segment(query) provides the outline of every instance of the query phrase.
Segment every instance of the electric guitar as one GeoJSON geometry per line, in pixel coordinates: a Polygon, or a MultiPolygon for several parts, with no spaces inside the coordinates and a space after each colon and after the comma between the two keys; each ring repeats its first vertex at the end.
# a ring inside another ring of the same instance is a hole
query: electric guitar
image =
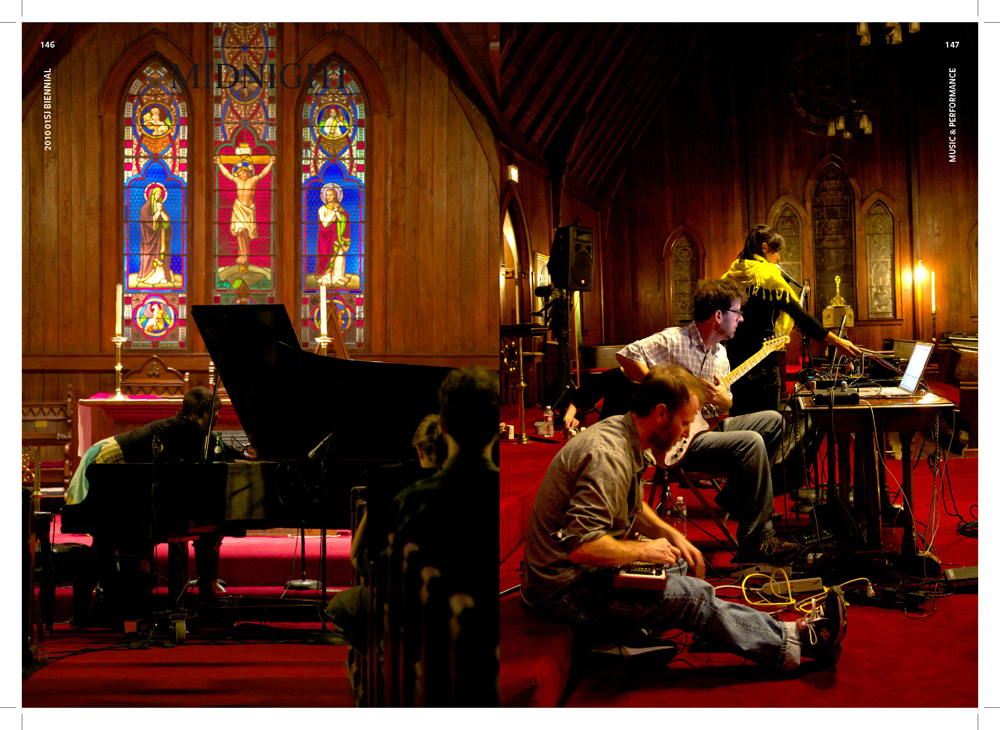
{"type": "MultiPolygon", "coordinates": [[[[684,457],[695,438],[706,432],[713,430],[724,417],[719,416],[716,407],[709,405],[702,408],[696,415],[687,437],[678,442],[665,456],[664,465],[669,468],[676,466],[684,457]]],[[[748,372],[768,355],[776,350],[789,341],[789,335],[778,335],[765,341],[761,349],[738,367],[722,378],[720,386],[728,390],[729,386],[748,372]]]]}

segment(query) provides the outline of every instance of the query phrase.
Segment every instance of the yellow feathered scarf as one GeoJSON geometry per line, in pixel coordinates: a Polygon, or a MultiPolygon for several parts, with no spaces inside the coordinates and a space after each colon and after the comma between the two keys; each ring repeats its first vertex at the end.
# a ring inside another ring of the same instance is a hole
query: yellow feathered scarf
{"type": "MultiPolygon", "coordinates": [[[[731,279],[747,290],[748,294],[760,294],[764,299],[773,298],[779,300],[783,297],[791,301],[798,301],[798,295],[784,279],[781,274],[781,269],[775,264],[768,263],[761,255],[754,255],[753,259],[736,259],[722,278],[731,279]]],[[[790,333],[794,323],[791,317],[785,311],[780,310],[774,326],[776,336],[790,333]]]]}

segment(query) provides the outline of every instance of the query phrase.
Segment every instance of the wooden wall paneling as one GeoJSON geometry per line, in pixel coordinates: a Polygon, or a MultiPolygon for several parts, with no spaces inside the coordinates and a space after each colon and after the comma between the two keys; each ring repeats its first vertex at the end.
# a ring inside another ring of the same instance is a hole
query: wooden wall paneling
{"type": "MultiPolygon", "coordinates": [[[[186,290],[188,303],[187,348],[189,352],[206,352],[204,341],[190,313],[190,306],[194,304],[211,304],[214,281],[214,260],[210,260],[213,250],[214,227],[212,198],[216,168],[210,161],[214,155],[213,98],[210,79],[199,78],[199,89],[188,87],[185,91],[189,111],[188,170],[188,208],[187,213],[188,253],[186,290]]],[[[194,23],[190,25],[192,59],[212,59],[214,31],[212,23],[194,23]]]]}
{"type": "Polygon", "coordinates": [[[476,336],[473,352],[499,352],[498,309],[494,309],[491,317],[488,305],[491,298],[488,283],[489,262],[496,257],[489,255],[494,251],[500,252],[494,243],[499,241],[499,202],[494,185],[491,180],[487,158],[479,151],[476,156],[476,182],[477,190],[476,245],[474,251],[472,284],[473,330],[476,336]]]}
{"type": "Polygon", "coordinates": [[[406,352],[414,347],[417,334],[414,302],[419,278],[419,237],[421,233],[420,220],[423,191],[419,190],[419,166],[421,161],[419,153],[423,139],[420,86],[421,70],[424,57],[418,29],[416,35],[406,34],[406,70],[407,82],[401,92],[405,95],[406,121],[403,131],[404,146],[401,152],[407,162],[403,167],[404,177],[393,182],[403,185],[402,197],[403,206],[399,212],[403,219],[403,238],[394,242],[389,251],[390,259],[397,257],[401,270],[397,273],[398,291],[388,293],[396,299],[390,306],[390,311],[399,313],[392,318],[399,329],[390,333],[394,341],[391,351],[406,352]]]}
{"type": "Polygon", "coordinates": [[[437,85],[448,83],[437,72],[437,51],[431,37],[422,30],[419,35],[420,65],[419,76],[407,87],[419,93],[419,125],[413,125],[416,135],[411,157],[415,162],[411,186],[415,192],[416,208],[413,212],[417,226],[415,239],[407,241],[408,261],[414,262],[407,266],[407,291],[412,292],[410,305],[405,308],[404,322],[406,343],[404,352],[430,351],[433,323],[437,315],[436,302],[442,290],[435,291],[431,284],[435,271],[441,263],[435,256],[433,234],[435,211],[433,203],[435,193],[432,182],[434,170],[437,164],[435,133],[439,126],[435,117],[436,108],[434,90],[437,85]]]}
{"type": "MultiPolygon", "coordinates": [[[[59,274],[58,263],[60,215],[52,211],[65,211],[66,207],[60,199],[59,178],[61,159],[69,157],[68,141],[57,139],[54,132],[53,151],[41,154],[42,184],[42,196],[39,202],[38,216],[34,218],[41,224],[37,228],[41,245],[41,257],[32,256],[30,262],[37,269],[33,282],[40,292],[39,307],[34,329],[42,336],[38,338],[42,352],[53,353],[58,352],[58,330],[59,318],[55,316],[44,316],[53,308],[58,306],[58,294],[59,274]]],[[[52,100],[70,98],[71,90],[68,65],[64,61],[52,67],[52,100]]],[[[66,117],[53,108],[53,131],[61,126],[66,117]]]]}
{"type": "Polygon", "coordinates": [[[474,169],[474,160],[477,143],[467,120],[463,117],[461,125],[461,162],[460,167],[463,172],[461,180],[462,192],[461,239],[462,243],[460,259],[461,263],[457,304],[463,313],[459,347],[461,352],[471,352],[475,343],[475,335],[471,330],[469,324],[470,289],[474,284],[472,266],[474,262],[470,242],[474,245],[476,229],[474,217],[477,211],[476,188],[472,173],[474,169]]]}
{"type": "MultiPolygon", "coordinates": [[[[462,228],[465,217],[463,180],[465,176],[462,166],[463,155],[461,142],[464,116],[460,107],[451,100],[449,89],[446,120],[448,144],[443,156],[446,161],[446,206],[445,233],[443,241],[444,271],[448,290],[453,292],[459,283],[462,269],[462,252],[465,239],[462,228]]],[[[447,302],[444,308],[443,317],[448,333],[449,342],[454,350],[455,334],[461,332],[463,327],[463,311],[452,302],[442,298],[440,302],[447,302]]]]}
{"type": "MultiPolygon", "coordinates": [[[[70,91],[72,95],[69,101],[73,123],[70,129],[63,129],[61,136],[68,147],[61,156],[64,173],[60,175],[59,210],[65,206],[74,211],[81,211],[83,207],[82,187],[77,181],[85,163],[80,159],[87,154],[85,114],[83,93],[85,86],[85,63],[75,63],[66,68],[63,73],[67,78],[66,91],[70,91]]],[[[86,254],[83,231],[84,226],[83,217],[77,214],[65,218],[59,244],[58,304],[55,313],[66,307],[73,307],[75,302],[82,301],[85,285],[85,268],[81,265],[86,254]]],[[[85,307],[74,318],[55,316],[59,323],[58,352],[80,352],[84,344],[81,340],[85,337],[85,307]]]]}
{"type": "MultiPolygon", "coordinates": [[[[477,286],[480,300],[479,306],[482,311],[480,317],[485,323],[484,334],[483,351],[495,358],[496,364],[495,369],[499,369],[499,361],[500,323],[498,314],[500,306],[499,289],[491,285],[493,281],[493,271],[492,262],[496,260],[503,244],[499,224],[500,218],[496,187],[492,184],[487,184],[487,191],[490,198],[490,217],[483,221],[486,240],[483,253],[483,266],[479,271],[479,280],[481,284],[477,286]]],[[[522,286],[530,287],[530,278],[522,278],[522,286]]]]}
{"type": "Polygon", "coordinates": [[[39,123],[41,116],[37,109],[30,109],[25,120],[26,127],[22,132],[22,195],[21,199],[22,219],[22,261],[21,282],[22,304],[21,309],[22,329],[22,338],[21,351],[24,353],[32,351],[31,343],[38,340],[34,328],[36,315],[41,311],[38,291],[35,285],[36,270],[31,263],[33,238],[31,234],[35,227],[33,205],[37,197],[35,193],[40,182],[39,177],[29,172],[35,169],[32,165],[35,158],[41,155],[40,145],[42,144],[38,135],[39,123]]]}
{"type": "Polygon", "coordinates": [[[444,240],[448,223],[449,105],[451,94],[447,80],[439,74],[431,98],[433,107],[431,127],[432,133],[428,145],[433,152],[429,183],[430,204],[426,206],[431,218],[423,245],[424,254],[428,261],[429,277],[422,282],[420,292],[426,299],[421,303],[430,329],[425,332],[424,352],[442,353],[447,351],[448,339],[448,310],[452,308],[439,306],[449,288],[444,240]]]}
{"type": "MultiPolygon", "coordinates": [[[[76,122],[83,130],[83,139],[76,138],[75,143],[80,144],[85,152],[83,164],[74,179],[83,192],[81,237],[75,239],[83,254],[74,260],[74,267],[80,267],[82,279],[81,292],[77,304],[77,340],[79,347],[73,351],[80,354],[93,350],[92,338],[100,333],[100,309],[94,304],[101,301],[100,278],[101,256],[96,253],[100,250],[101,236],[99,224],[101,217],[100,184],[89,184],[88,178],[100,171],[100,144],[101,126],[99,117],[93,113],[95,102],[99,98],[103,67],[99,53],[86,55],[80,65],[83,70],[83,82],[80,87],[82,100],[79,110],[74,116],[76,122]]],[[[83,384],[74,382],[74,398],[79,398],[80,392],[77,386],[83,384]]],[[[88,33],[90,38],[94,37],[95,32],[92,28],[88,33]]]]}

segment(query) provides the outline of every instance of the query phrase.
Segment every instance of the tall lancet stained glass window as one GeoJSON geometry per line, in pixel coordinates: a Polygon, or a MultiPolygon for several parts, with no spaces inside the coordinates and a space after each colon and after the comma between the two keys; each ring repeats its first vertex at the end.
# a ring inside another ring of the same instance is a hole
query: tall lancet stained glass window
{"type": "Polygon", "coordinates": [[[275,303],[276,185],[274,167],[276,160],[276,102],[278,85],[276,75],[275,23],[216,23],[214,27],[213,65],[221,70],[221,76],[213,74],[213,187],[214,233],[213,265],[214,271],[213,304],[247,303],[256,304],[275,303]]]}
{"type": "Polygon", "coordinates": [[[365,242],[366,184],[365,171],[366,119],[363,90],[350,65],[331,58],[311,82],[301,113],[301,160],[302,188],[301,269],[302,345],[311,348],[320,332],[320,286],[326,284],[328,305],[332,307],[347,349],[363,349],[365,341],[365,242]]]}
{"type": "Polygon", "coordinates": [[[187,197],[188,105],[180,86],[174,86],[173,72],[167,64],[155,59],[147,62],[133,78],[127,88],[123,117],[124,171],[124,243],[123,247],[124,285],[123,332],[125,349],[181,349],[186,347],[186,293],[188,272],[187,239],[187,197]]]}

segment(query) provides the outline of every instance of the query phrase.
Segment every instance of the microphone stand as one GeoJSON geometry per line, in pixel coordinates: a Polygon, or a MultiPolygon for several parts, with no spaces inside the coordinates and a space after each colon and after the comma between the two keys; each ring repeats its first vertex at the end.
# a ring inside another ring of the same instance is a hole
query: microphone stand
{"type": "MultiPolygon", "coordinates": [[[[327,513],[327,486],[325,478],[325,457],[333,441],[334,432],[332,430],[309,454],[309,459],[318,459],[320,463],[321,516],[321,579],[318,585],[321,598],[320,611],[326,603],[327,569],[326,551],[327,533],[326,521],[327,513]]],[[[329,630],[325,621],[321,619],[324,627],[322,631],[310,633],[305,643],[330,645],[343,643],[343,638],[329,630]]],[[[303,583],[305,574],[304,555],[304,526],[303,529],[303,583]]],[[[315,580],[307,582],[315,584],[315,580]]]]}

